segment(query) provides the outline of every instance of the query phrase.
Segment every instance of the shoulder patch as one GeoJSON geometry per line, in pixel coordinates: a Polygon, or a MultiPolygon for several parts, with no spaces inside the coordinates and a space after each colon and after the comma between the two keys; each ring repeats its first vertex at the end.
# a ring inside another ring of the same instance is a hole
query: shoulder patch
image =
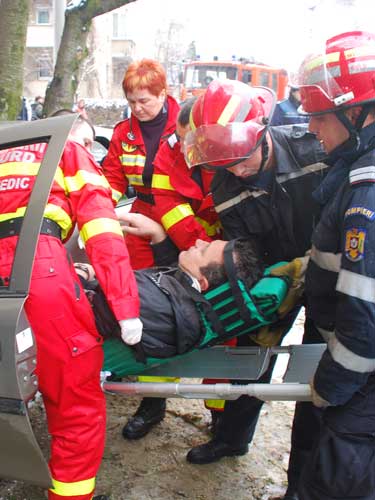
{"type": "Polygon", "coordinates": [[[355,206],[346,210],[344,217],[346,218],[350,216],[359,215],[363,216],[370,221],[373,221],[375,217],[375,212],[365,207],[359,206],[355,206]]]}
{"type": "Polygon", "coordinates": [[[368,165],[370,166],[361,167],[350,171],[349,178],[350,184],[353,185],[358,184],[364,182],[375,182],[375,166],[368,165]]]}
{"type": "Polygon", "coordinates": [[[174,133],[169,136],[167,142],[172,150],[178,141],[178,139],[176,133],[174,133]]]}
{"type": "Polygon", "coordinates": [[[366,229],[362,228],[351,228],[347,230],[345,236],[345,257],[352,262],[357,262],[363,259],[365,254],[364,245],[366,237],[366,229]]]}
{"type": "Polygon", "coordinates": [[[121,143],[123,151],[128,153],[133,152],[137,149],[137,146],[131,145],[124,142],[121,143]]]}

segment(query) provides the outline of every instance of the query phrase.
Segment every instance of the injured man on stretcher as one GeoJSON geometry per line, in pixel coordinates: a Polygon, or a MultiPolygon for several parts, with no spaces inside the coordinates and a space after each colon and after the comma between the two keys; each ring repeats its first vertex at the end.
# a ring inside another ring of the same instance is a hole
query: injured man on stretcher
{"type": "MultiPolygon", "coordinates": [[[[104,336],[110,359],[116,351],[116,373],[120,375],[138,373],[140,363],[147,364],[187,353],[195,349],[216,344],[239,335],[254,331],[255,336],[259,334],[259,328],[266,325],[272,336],[272,323],[277,321],[279,330],[281,321],[277,311],[288,292],[289,284],[287,278],[272,276],[272,269],[265,269],[250,241],[241,239],[230,241],[217,240],[210,242],[198,240],[190,250],[179,252],[158,223],[140,214],[132,213],[121,215],[124,231],[151,239],[155,260],[159,267],[135,271],[141,305],[140,317],[143,323],[142,337],[135,343],[121,337],[121,329],[110,309],[93,273],[93,268],[88,264],[76,263],[75,267],[93,309],[98,330],[104,336]],[[129,363],[129,354],[134,357],[135,365],[133,373],[129,367],[118,368],[118,358],[124,357],[124,363],[129,363]]],[[[113,370],[111,363],[103,368],[113,370]]]]}

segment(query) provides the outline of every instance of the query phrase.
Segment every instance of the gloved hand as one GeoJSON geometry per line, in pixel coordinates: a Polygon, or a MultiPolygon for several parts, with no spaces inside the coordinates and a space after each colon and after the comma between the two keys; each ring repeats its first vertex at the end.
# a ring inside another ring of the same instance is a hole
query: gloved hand
{"type": "Polygon", "coordinates": [[[124,320],[120,320],[119,323],[121,330],[121,337],[124,342],[129,345],[133,345],[139,343],[141,339],[142,335],[143,325],[139,318],[131,318],[124,320]]]}
{"type": "Polygon", "coordinates": [[[322,398],[317,392],[314,387],[314,382],[312,379],[310,382],[311,392],[312,402],[316,407],[321,408],[326,408],[329,406],[331,406],[329,402],[322,398]]]}
{"type": "Polygon", "coordinates": [[[285,327],[274,327],[274,325],[268,325],[261,327],[254,337],[250,333],[250,338],[258,344],[263,347],[272,347],[279,344],[280,340],[286,331],[285,327]]]}
{"type": "Polygon", "coordinates": [[[287,313],[291,311],[298,302],[303,293],[304,287],[304,279],[309,258],[309,256],[307,255],[303,257],[297,258],[286,264],[273,268],[270,273],[272,276],[287,277],[291,280],[290,288],[278,311],[280,318],[284,317],[287,313]]]}

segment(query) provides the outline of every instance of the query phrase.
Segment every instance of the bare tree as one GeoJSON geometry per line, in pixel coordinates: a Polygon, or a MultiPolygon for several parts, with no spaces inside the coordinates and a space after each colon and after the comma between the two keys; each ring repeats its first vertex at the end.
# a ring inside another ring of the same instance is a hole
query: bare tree
{"type": "Polygon", "coordinates": [[[119,7],[135,1],[135,0],[77,0],[69,2],[65,14],[65,21],[64,28],[56,62],[53,79],[47,89],[44,108],[45,113],[48,115],[60,108],[71,108],[73,103],[75,94],[79,81],[79,71],[82,64],[88,55],[87,44],[87,39],[91,24],[92,19],[100,15],[111,11],[119,7]]]}
{"type": "Polygon", "coordinates": [[[12,120],[16,118],[20,110],[23,85],[23,67],[29,9],[29,0],[1,0],[0,31],[0,66],[1,70],[0,75],[0,120],[12,120]]]}

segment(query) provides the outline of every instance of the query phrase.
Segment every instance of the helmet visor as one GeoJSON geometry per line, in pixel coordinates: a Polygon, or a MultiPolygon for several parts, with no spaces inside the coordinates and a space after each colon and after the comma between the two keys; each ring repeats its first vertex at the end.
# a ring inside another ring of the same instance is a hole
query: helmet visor
{"type": "Polygon", "coordinates": [[[253,121],[247,122],[235,122],[229,123],[225,126],[219,124],[203,125],[190,132],[185,136],[183,148],[186,162],[190,168],[199,165],[205,164],[209,167],[215,168],[224,167],[228,167],[237,160],[248,158],[253,153],[260,143],[267,125],[257,123],[253,121]]]}

